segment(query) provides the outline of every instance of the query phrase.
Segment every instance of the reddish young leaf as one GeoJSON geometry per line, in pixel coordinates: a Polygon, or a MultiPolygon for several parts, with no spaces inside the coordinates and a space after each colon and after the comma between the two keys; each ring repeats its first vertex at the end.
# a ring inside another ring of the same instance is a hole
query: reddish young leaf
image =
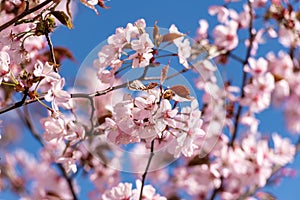
{"type": "Polygon", "coordinates": [[[159,27],[157,26],[157,22],[156,20],[153,30],[153,35],[154,43],[156,47],[159,47],[161,43],[163,38],[162,37],[159,31],[159,27]]]}
{"type": "Polygon", "coordinates": [[[162,85],[165,80],[167,76],[169,67],[169,64],[167,64],[167,65],[163,67],[160,78],[160,82],[162,85]]]}
{"type": "Polygon", "coordinates": [[[107,7],[104,2],[104,0],[98,0],[98,5],[102,8],[107,9],[111,7],[107,7]]]}
{"type": "MultiPolygon", "coordinates": [[[[67,59],[72,60],[70,61],[75,61],[75,59],[71,51],[68,49],[64,47],[54,47],[54,53],[55,59],[58,64],[60,64],[62,60],[67,59]]],[[[47,57],[49,61],[50,57],[50,52],[48,51],[43,54],[43,55],[47,57]]]]}
{"type": "Polygon", "coordinates": [[[183,34],[175,33],[169,33],[162,36],[162,42],[171,42],[176,39],[185,36],[183,34]]]}
{"type": "Polygon", "coordinates": [[[173,86],[170,88],[173,92],[181,97],[185,98],[189,98],[190,92],[188,88],[183,85],[177,85],[173,86]]]}

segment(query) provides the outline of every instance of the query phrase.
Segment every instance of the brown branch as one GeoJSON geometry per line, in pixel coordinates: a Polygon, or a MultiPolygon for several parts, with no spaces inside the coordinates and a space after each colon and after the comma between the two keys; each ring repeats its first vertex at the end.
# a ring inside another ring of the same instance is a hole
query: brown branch
{"type": "MultiPolygon", "coordinates": [[[[244,67],[248,62],[249,57],[250,57],[253,44],[253,39],[254,41],[255,36],[252,31],[254,18],[252,11],[252,4],[250,0],[248,0],[249,11],[250,17],[250,24],[248,29],[249,35],[249,46],[248,46],[245,58],[242,62],[242,60],[238,61],[242,63],[242,67],[244,67]]],[[[239,121],[240,117],[243,107],[242,105],[239,105],[234,120],[234,129],[232,135],[232,137],[228,145],[230,146],[228,147],[232,147],[236,138],[238,131],[239,125],[239,121]]],[[[246,84],[247,80],[247,73],[243,71],[243,76],[242,83],[241,87],[242,89],[240,97],[241,100],[243,98],[245,94],[243,89],[246,84]]],[[[215,188],[212,193],[210,200],[214,200],[219,192],[220,192],[220,188],[215,188]]],[[[222,186],[223,182],[221,179],[221,184],[222,186]]]]}
{"type": "MultiPolygon", "coordinates": [[[[23,106],[24,105],[28,105],[35,102],[44,100],[45,97],[43,96],[41,96],[36,99],[31,99],[23,102],[22,100],[11,105],[7,107],[0,109],[0,114],[2,114],[15,109],[23,106]]],[[[115,87],[111,87],[105,90],[101,91],[93,92],[95,93],[85,94],[81,93],[71,94],[71,98],[89,98],[99,96],[106,94],[111,91],[115,89],[119,89],[121,85],[115,87]]]]}
{"type": "Polygon", "coordinates": [[[221,176],[221,183],[220,187],[215,189],[212,194],[210,198],[208,199],[210,200],[214,200],[219,192],[222,190],[223,186],[222,187],[223,179],[221,176]]]}
{"type": "MultiPolygon", "coordinates": [[[[247,63],[248,65],[248,60],[251,54],[252,46],[253,46],[253,42],[255,38],[255,35],[252,30],[253,28],[253,24],[254,18],[252,10],[252,4],[250,0],[248,0],[249,11],[250,17],[250,24],[248,29],[249,35],[249,46],[248,46],[245,58],[242,64],[243,64],[243,68],[247,63]]],[[[233,146],[235,140],[238,132],[239,125],[239,121],[243,106],[239,104],[238,108],[234,121],[234,127],[231,140],[229,144],[229,146],[233,146]]],[[[242,99],[243,98],[245,94],[243,89],[246,84],[247,78],[247,74],[244,70],[243,72],[243,76],[241,88],[242,89],[240,99],[242,99]]]]}
{"type": "Polygon", "coordinates": [[[54,50],[52,42],[48,32],[47,33],[46,31],[45,36],[47,40],[48,45],[50,50],[50,55],[51,61],[54,65],[56,70],[56,62],[54,50]]]}
{"type": "MultiPolygon", "coordinates": [[[[37,102],[37,100],[35,99],[31,99],[26,101],[25,100],[22,104],[22,100],[18,102],[14,103],[7,107],[0,109],[0,114],[2,114],[10,111],[23,106],[24,105],[28,105],[32,103],[37,102]]],[[[41,100],[44,100],[44,96],[42,96],[37,99],[41,100]]]]}
{"type": "MultiPolygon", "coordinates": [[[[167,80],[175,77],[179,75],[180,74],[182,74],[192,69],[193,68],[185,68],[183,69],[178,72],[176,72],[166,77],[165,80],[167,80]]],[[[160,77],[146,77],[142,80],[152,81],[156,80],[160,80],[160,77]]]]}
{"type": "MultiPolygon", "coordinates": [[[[18,113],[20,117],[26,125],[31,133],[41,146],[44,147],[44,144],[42,139],[34,127],[34,126],[32,123],[31,116],[30,118],[30,113],[27,106],[24,106],[24,114],[19,110],[17,110],[18,113]]],[[[78,199],[73,186],[71,178],[67,175],[66,171],[61,164],[57,163],[55,163],[64,178],[67,182],[69,188],[72,195],[72,199],[75,200],[77,200],[78,199]]]]}
{"type": "MultiPolygon", "coordinates": [[[[88,99],[104,95],[114,90],[120,89],[126,87],[128,87],[127,86],[129,82],[130,83],[134,81],[130,81],[127,83],[125,83],[115,86],[113,86],[101,91],[97,91],[92,93],[87,94],[85,93],[77,93],[71,94],[71,98],[86,98],[88,99]]],[[[32,99],[22,102],[24,101],[20,101],[12,104],[7,107],[0,109],[0,115],[7,112],[15,109],[35,102],[44,100],[46,98],[43,96],[41,96],[36,99],[32,99]]],[[[147,79],[143,79],[141,80],[145,80],[147,79]]],[[[142,77],[138,78],[141,79],[141,78],[142,77]]]]}
{"type": "Polygon", "coordinates": [[[53,1],[51,0],[47,0],[38,5],[30,9],[25,9],[25,11],[11,20],[0,26],[0,32],[12,25],[16,23],[17,21],[34,12],[42,8],[51,2],[53,1]]]}
{"type": "Polygon", "coordinates": [[[139,200],[142,200],[143,198],[143,189],[145,184],[145,180],[150,166],[152,158],[153,158],[154,154],[154,143],[155,139],[153,139],[151,143],[151,149],[150,154],[146,168],[144,174],[142,176],[142,182],[141,189],[140,193],[139,200]]]}
{"type": "Polygon", "coordinates": [[[238,56],[229,51],[227,54],[228,56],[240,63],[244,64],[244,60],[238,56]]]}

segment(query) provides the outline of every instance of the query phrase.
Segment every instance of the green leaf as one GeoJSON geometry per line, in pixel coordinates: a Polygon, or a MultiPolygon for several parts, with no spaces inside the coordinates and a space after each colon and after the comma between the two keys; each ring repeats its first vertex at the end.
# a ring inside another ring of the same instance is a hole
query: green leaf
{"type": "Polygon", "coordinates": [[[62,11],[52,11],[51,14],[64,25],[68,27],[70,29],[74,28],[73,27],[73,26],[72,22],[70,18],[67,14],[62,11]]]}

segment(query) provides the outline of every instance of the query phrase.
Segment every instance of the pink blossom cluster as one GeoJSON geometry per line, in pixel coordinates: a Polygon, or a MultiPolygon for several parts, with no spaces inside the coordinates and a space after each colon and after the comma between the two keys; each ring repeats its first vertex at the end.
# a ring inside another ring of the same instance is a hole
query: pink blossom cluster
{"type": "MultiPolygon", "coordinates": [[[[299,45],[299,21],[296,16],[300,12],[290,6],[289,2],[274,1],[270,2],[264,1],[251,1],[251,4],[247,3],[243,5],[244,10],[239,13],[236,10],[226,6],[211,6],[208,12],[212,15],[217,15],[218,21],[222,24],[216,26],[213,30],[213,36],[214,40],[209,39],[207,21],[203,19],[199,21],[199,26],[196,38],[198,43],[207,47],[210,56],[218,56],[217,61],[222,64],[226,64],[231,57],[223,54],[234,51],[238,44],[237,35],[238,33],[250,28],[249,24],[252,23],[250,32],[252,39],[250,44],[249,38],[245,42],[245,48],[251,45],[249,57],[246,61],[239,60],[244,66],[244,71],[248,76],[245,82],[245,87],[241,90],[243,93],[242,97],[230,100],[230,104],[240,104],[249,108],[242,116],[241,123],[250,126],[253,132],[256,132],[259,122],[255,115],[270,107],[271,103],[278,105],[284,105],[284,110],[288,129],[292,132],[298,133],[299,130],[297,109],[293,108],[289,105],[296,103],[297,99],[298,72],[299,62],[295,57],[295,50],[299,45]],[[256,57],[259,45],[266,45],[265,41],[267,37],[274,39],[278,38],[279,43],[286,47],[291,49],[289,55],[283,51],[278,52],[278,56],[274,55],[277,53],[271,51],[264,57],[256,57]],[[266,20],[275,19],[276,24],[266,22],[263,27],[252,26],[257,17],[256,14],[263,6],[267,7],[267,11],[264,16],[266,20]]],[[[206,71],[204,77],[209,77],[212,75],[206,75],[213,73],[214,69],[206,69],[200,66],[202,71],[206,71]]],[[[203,88],[203,80],[197,80],[198,87],[203,88]]],[[[225,124],[231,123],[230,121],[225,124]]]]}
{"type": "Polygon", "coordinates": [[[36,200],[41,199],[52,199],[58,197],[65,199],[71,199],[72,197],[67,184],[66,180],[58,174],[56,170],[51,167],[51,159],[47,156],[48,152],[40,152],[40,159],[36,160],[34,157],[23,150],[18,150],[13,153],[6,153],[5,158],[4,173],[2,176],[5,176],[11,180],[10,186],[21,193],[20,198],[26,200],[32,199],[36,200]],[[29,186],[31,187],[30,193],[26,192],[29,186]],[[26,173],[26,176],[21,175],[26,173]]]}
{"type": "MultiPolygon", "coordinates": [[[[58,110],[58,106],[68,107],[66,102],[69,95],[61,90],[64,84],[64,78],[61,78],[60,76],[54,68],[55,66],[48,66],[50,65],[47,61],[49,56],[49,52],[47,49],[48,44],[45,36],[38,33],[39,25],[38,19],[43,17],[41,9],[27,15],[26,18],[19,21],[15,25],[1,31],[0,46],[0,61],[1,65],[0,70],[0,84],[5,81],[4,85],[10,85],[14,86],[16,92],[22,92],[27,91],[32,99],[38,96],[35,90],[40,89],[43,94],[48,93],[45,98],[47,101],[52,102],[53,110],[58,110]],[[37,88],[41,80],[43,82],[40,88],[37,88]]],[[[0,12],[0,23],[1,25],[11,20],[24,11],[27,2],[30,7],[37,5],[37,2],[33,1],[13,1],[5,0],[3,2],[3,6],[0,12]]],[[[4,105],[10,103],[5,101],[0,103],[4,105]]],[[[51,65],[54,63],[51,60],[51,65]]],[[[60,8],[61,4],[57,7],[60,8]]],[[[0,89],[2,92],[3,88],[0,89]]]]}
{"type": "Polygon", "coordinates": [[[69,119],[64,115],[59,115],[54,117],[50,116],[46,118],[41,119],[41,124],[42,124],[45,131],[43,135],[45,141],[49,142],[53,141],[54,143],[56,142],[58,143],[65,140],[69,141],[71,145],[76,143],[84,139],[85,135],[85,130],[82,124],[81,124],[74,119],[69,119]]]}
{"type": "Polygon", "coordinates": [[[175,169],[173,179],[174,183],[179,190],[181,189],[194,198],[205,199],[212,190],[222,187],[221,194],[221,199],[237,199],[250,188],[254,186],[264,187],[270,177],[277,166],[282,166],[292,162],[296,151],[295,146],[291,144],[289,140],[283,138],[276,134],[272,135],[273,143],[273,148],[268,145],[268,141],[265,139],[259,139],[257,135],[251,133],[241,140],[241,143],[232,147],[227,146],[228,138],[219,139],[217,146],[210,154],[214,159],[208,160],[205,157],[197,159],[199,163],[192,164],[192,159],[185,160],[187,165],[175,169]]]}
{"type": "MultiPolygon", "coordinates": [[[[110,200],[121,199],[136,200],[140,199],[140,194],[141,182],[140,180],[136,180],[136,189],[132,189],[132,184],[130,183],[120,183],[116,186],[109,190],[104,193],[101,198],[103,200],[110,200]]],[[[142,199],[145,200],[165,200],[168,198],[159,195],[158,193],[157,195],[155,188],[154,188],[150,185],[145,185],[144,187],[142,199]]]]}
{"type": "Polygon", "coordinates": [[[272,52],[267,55],[269,69],[274,76],[276,81],[272,100],[274,104],[278,106],[283,105],[286,119],[287,126],[290,131],[294,133],[299,133],[300,127],[298,122],[299,116],[299,110],[295,107],[290,105],[298,105],[299,95],[299,80],[300,74],[298,70],[294,70],[300,65],[295,66],[294,62],[288,54],[282,51],[280,51],[277,56],[272,52]]]}
{"type": "Polygon", "coordinates": [[[66,109],[68,109],[72,108],[72,103],[70,99],[71,97],[69,93],[63,89],[65,83],[65,79],[61,77],[58,73],[54,71],[54,67],[47,62],[45,64],[41,63],[43,62],[37,61],[37,63],[35,64],[33,72],[34,78],[40,78],[40,81],[38,82],[32,86],[33,90],[38,90],[42,92],[42,93],[46,93],[45,98],[45,100],[52,103],[52,107],[55,111],[59,110],[58,106],[60,106],[66,109]]]}
{"type": "Polygon", "coordinates": [[[107,42],[108,44],[104,46],[98,54],[98,59],[93,63],[98,69],[98,76],[102,83],[106,83],[113,84],[114,77],[114,73],[121,67],[124,61],[125,60],[121,59],[122,55],[127,48],[131,48],[135,53],[127,57],[126,60],[132,60],[132,67],[144,67],[150,64],[150,60],[153,56],[152,51],[154,46],[149,36],[144,30],[146,26],[145,20],[141,19],[132,24],[130,22],[125,28],[121,27],[116,29],[116,33],[108,38],[107,42]],[[107,69],[108,65],[112,70],[107,69]]]}
{"type": "Polygon", "coordinates": [[[104,130],[108,140],[116,144],[124,144],[140,142],[143,140],[150,142],[155,139],[166,144],[170,144],[168,148],[170,153],[177,157],[182,154],[188,157],[192,155],[195,149],[199,148],[194,142],[197,138],[205,136],[205,134],[201,127],[202,125],[201,112],[198,108],[198,104],[196,100],[191,101],[191,107],[182,107],[179,113],[179,107],[174,107],[169,99],[163,98],[164,94],[168,90],[152,89],[140,96],[133,98],[130,96],[125,94],[122,101],[114,106],[112,113],[112,118],[106,118],[105,124],[100,126],[106,129],[104,130]],[[175,141],[171,139],[175,137],[175,141]]]}
{"type": "MultiPolygon", "coordinates": [[[[295,144],[275,132],[270,137],[260,132],[260,114],[276,105],[283,110],[288,129],[295,134],[300,134],[300,110],[297,106],[300,102],[300,62],[298,57],[300,40],[300,12],[287,1],[250,0],[242,6],[239,12],[232,6],[237,0],[226,0],[224,5],[211,6],[208,11],[210,15],[217,17],[218,23],[214,28],[204,19],[200,19],[195,44],[178,30],[175,25],[171,25],[166,34],[161,35],[156,23],[152,35],[148,33],[145,20],[141,19],[124,27],[117,28],[114,34],[108,37],[107,44],[102,47],[94,64],[98,71],[84,74],[89,76],[86,83],[92,93],[70,93],[65,90],[65,78],[58,73],[60,64],[51,62],[43,51],[47,45],[45,38],[37,34],[29,35],[37,26],[37,22],[20,24],[1,32],[0,45],[0,82],[1,106],[5,107],[8,101],[14,101],[14,93],[10,93],[5,87],[12,87],[14,92],[20,92],[25,100],[15,104],[17,109],[36,100],[49,111],[46,117],[39,120],[43,130],[42,135],[29,114],[30,109],[25,108],[11,118],[13,122],[22,121],[42,146],[38,160],[21,149],[11,154],[6,148],[13,142],[12,133],[0,135],[0,150],[4,156],[0,163],[0,190],[10,189],[24,199],[75,199],[79,191],[77,172],[87,178],[94,187],[88,194],[90,199],[116,200],[136,200],[141,199],[158,200],[187,198],[188,199],[264,199],[262,188],[284,176],[292,176],[294,171],[284,167],[288,164],[292,163],[298,150],[299,142],[295,144]],[[125,147],[125,151],[134,146],[131,156],[124,165],[132,165],[133,171],[137,172],[135,184],[122,181],[122,175],[115,168],[122,169],[127,166],[120,166],[123,153],[118,152],[112,147],[125,147]],[[196,93],[200,98],[190,96],[190,90],[183,85],[164,86],[169,78],[195,72],[201,74],[194,82],[196,93]],[[238,74],[229,74],[229,77],[218,74],[221,68],[216,67],[210,59],[216,57],[217,64],[230,67],[237,63],[242,76],[240,87],[235,79],[238,74]],[[143,70],[141,77],[124,80],[117,75],[127,69],[134,70],[143,70]],[[170,56],[168,64],[161,69],[159,77],[150,77],[148,70],[161,68],[160,61],[170,56]],[[182,73],[169,75],[168,70],[173,64],[174,57],[182,73]],[[280,51],[269,51],[267,41],[276,41],[280,44],[280,51]],[[175,45],[176,51],[166,55],[162,53],[167,45],[175,45]],[[160,171],[151,171],[160,167],[161,163],[168,163],[171,167],[160,171]],[[124,92],[126,87],[136,92],[129,94],[124,92]],[[99,79],[101,83],[91,80],[89,75],[99,79]],[[206,57],[199,61],[205,48],[206,57]],[[261,47],[265,47],[268,52],[264,55],[261,47]],[[226,81],[220,84],[220,75],[226,81]],[[51,108],[42,101],[51,102],[51,108]],[[113,97],[112,91],[119,93],[113,97]],[[82,115],[88,113],[88,118],[82,115]],[[146,186],[144,182],[147,174],[146,186]],[[22,120],[17,121],[16,116],[22,120]],[[241,51],[236,48],[246,49],[241,51]]],[[[3,1],[3,8],[0,12],[0,25],[21,13],[26,1],[3,1]]],[[[104,1],[81,1],[87,6],[93,9],[95,4],[105,8],[104,1]]],[[[55,12],[65,17],[59,21],[68,24],[66,13],[55,12]]],[[[35,17],[34,12],[28,18],[35,17]]]]}
{"type": "MultiPolygon", "coordinates": [[[[28,70],[31,70],[33,65],[41,56],[41,52],[46,46],[46,39],[42,36],[36,36],[33,34],[29,35],[26,39],[22,38],[26,33],[35,28],[35,24],[31,23],[27,24],[21,24],[17,26],[13,26],[9,28],[2,31],[0,41],[0,50],[5,52],[9,54],[11,61],[10,69],[16,77],[21,71],[20,65],[27,66],[28,70]]],[[[4,1],[5,6],[1,9],[0,16],[0,24],[3,24],[8,21],[15,17],[14,11],[21,10],[24,2],[22,1],[4,1]]],[[[28,16],[28,18],[35,16],[34,14],[28,16]]],[[[31,0],[30,3],[34,3],[31,0]]]]}
{"type": "Polygon", "coordinates": [[[101,50],[98,54],[98,59],[94,60],[94,65],[98,70],[98,77],[102,83],[114,85],[115,75],[123,66],[127,64],[133,68],[141,68],[159,64],[160,63],[156,61],[159,56],[158,46],[163,42],[173,42],[177,48],[177,52],[173,54],[179,57],[179,63],[187,68],[191,67],[188,61],[191,55],[191,45],[189,39],[182,37],[185,35],[178,31],[176,25],[172,25],[169,30],[169,34],[164,34],[170,37],[165,37],[158,35],[154,42],[152,41],[150,35],[146,31],[146,23],[144,19],[139,19],[133,24],[129,22],[125,28],[121,27],[117,28],[115,34],[111,35],[107,40],[108,44],[103,46],[101,50]]]}
{"type": "Polygon", "coordinates": [[[250,83],[244,87],[245,97],[241,100],[241,104],[249,106],[249,112],[254,113],[260,112],[265,109],[268,108],[271,102],[271,94],[273,91],[275,87],[275,80],[273,75],[269,72],[267,72],[268,63],[267,62],[264,58],[260,58],[257,60],[250,58],[249,59],[249,66],[245,66],[244,70],[252,75],[252,79],[251,83],[250,83]]]}

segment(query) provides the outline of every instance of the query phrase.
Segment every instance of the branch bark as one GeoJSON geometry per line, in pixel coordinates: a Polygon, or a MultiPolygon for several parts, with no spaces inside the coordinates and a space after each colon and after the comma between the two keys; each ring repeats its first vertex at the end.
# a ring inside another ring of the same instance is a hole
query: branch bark
{"type": "Polygon", "coordinates": [[[47,0],[38,5],[32,8],[27,10],[27,9],[22,13],[11,20],[0,26],[0,32],[12,25],[16,23],[17,21],[34,12],[42,8],[47,5],[54,0],[47,0]]]}
{"type": "MultiPolygon", "coordinates": [[[[24,109],[24,114],[19,110],[17,110],[20,117],[28,128],[31,133],[41,146],[42,147],[44,147],[44,144],[42,139],[34,127],[34,126],[32,123],[31,116],[30,118],[30,113],[27,106],[25,106],[24,109]]],[[[66,181],[72,195],[72,199],[74,200],[78,200],[75,190],[72,183],[72,179],[70,178],[61,164],[57,163],[54,164],[57,166],[61,173],[63,177],[66,181]]]]}
{"type": "MultiPolygon", "coordinates": [[[[253,28],[253,24],[254,18],[252,10],[252,4],[250,0],[248,0],[249,11],[250,19],[250,24],[248,29],[249,35],[249,46],[248,46],[245,58],[242,64],[243,64],[242,68],[243,67],[247,64],[248,64],[248,60],[251,55],[251,51],[253,46],[253,42],[255,38],[255,35],[252,30],[253,28]]],[[[236,115],[234,121],[234,128],[231,140],[229,144],[231,146],[233,146],[235,140],[237,135],[239,126],[238,127],[240,117],[243,107],[243,106],[239,104],[236,115]]],[[[240,99],[242,99],[243,98],[245,94],[243,89],[246,84],[247,80],[247,72],[243,71],[243,75],[242,84],[241,88],[242,88],[240,99]]]]}
{"type": "Polygon", "coordinates": [[[142,182],[141,189],[140,193],[139,200],[142,200],[143,198],[143,190],[145,183],[146,178],[151,162],[154,155],[154,143],[155,139],[153,139],[151,143],[151,149],[150,154],[146,168],[144,174],[142,176],[142,182]]]}

